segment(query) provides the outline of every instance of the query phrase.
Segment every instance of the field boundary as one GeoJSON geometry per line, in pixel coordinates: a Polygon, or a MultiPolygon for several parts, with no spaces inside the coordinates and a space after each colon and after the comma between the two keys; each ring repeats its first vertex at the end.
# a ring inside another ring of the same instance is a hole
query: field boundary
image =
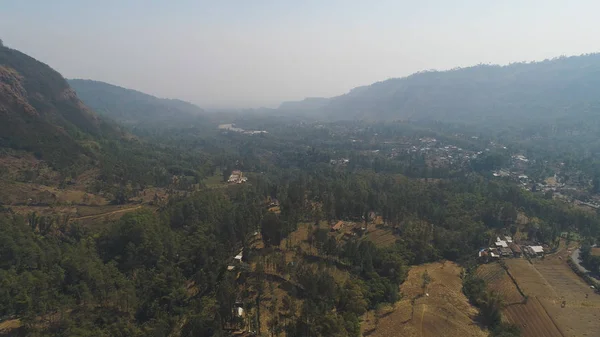
{"type": "Polygon", "coordinates": [[[509,269],[504,262],[505,261],[499,261],[499,263],[501,266],[505,271],[516,287],[521,296],[524,298],[524,301],[527,301],[528,296],[523,291],[514,277],[510,272],[509,269]]]}
{"type": "Polygon", "coordinates": [[[548,317],[555,327],[563,337],[566,335],[563,332],[556,323],[553,317],[549,313],[545,307],[543,302],[541,301],[536,297],[535,297],[536,299],[539,303],[548,317]]]}

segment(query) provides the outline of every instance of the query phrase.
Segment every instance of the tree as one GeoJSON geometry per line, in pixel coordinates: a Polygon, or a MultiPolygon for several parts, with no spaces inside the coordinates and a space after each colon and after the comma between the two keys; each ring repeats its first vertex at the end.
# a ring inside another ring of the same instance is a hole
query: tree
{"type": "Polygon", "coordinates": [[[269,211],[265,216],[262,222],[261,231],[262,236],[263,240],[267,246],[278,245],[282,238],[282,225],[277,215],[269,211]]]}
{"type": "Polygon", "coordinates": [[[422,277],[422,287],[423,291],[425,291],[427,287],[427,285],[431,282],[431,278],[426,269],[422,274],[421,279],[422,277]]]}

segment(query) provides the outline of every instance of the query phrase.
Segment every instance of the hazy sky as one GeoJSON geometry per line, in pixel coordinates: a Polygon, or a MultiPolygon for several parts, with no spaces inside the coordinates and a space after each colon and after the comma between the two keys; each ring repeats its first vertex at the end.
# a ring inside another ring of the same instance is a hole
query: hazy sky
{"type": "Polygon", "coordinates": [[[88,78],[107,82],[164,97],[185,99],[204,107],[240,107],[275,106],[281,101],[301,99],[308,96],[336,96],[354,87],[427,69],[445,69],[482,63],[507,63],[600,51],[600,1],[530,0],[414,0],[410,1],[388,0],[355,1],[351,0],[264,0],[163,1],[141,0],[0,0],[0,36],[6,45],[24,52],[48,64],[69,78],[88,78]]]}

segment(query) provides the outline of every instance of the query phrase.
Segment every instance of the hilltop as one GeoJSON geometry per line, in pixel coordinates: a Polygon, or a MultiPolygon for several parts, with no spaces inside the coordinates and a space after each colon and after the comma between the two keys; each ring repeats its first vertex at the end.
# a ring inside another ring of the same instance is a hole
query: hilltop
{"type": "Polygon", "coordinates": [[[82,156],[92,156],[92,151],[83,147],[83,142],[104,137],[117,138],[123,135],[117,126],[100,118],[80,101],[65,79],[57,72],[45,64],[16,50],[0,45],[0,146],[32,152],[37,157],[45,160],[55,167],[65,167],[73,164],[82,156]]]}
{"type": "Polygon", "coordinates": [[[197,126],[205,123],[205,111],[194,104],[176,99],[163,99],[137,91],[98,81],[78,79],[69,79],[69,83],[85,103],[98,113],[115,120],[124,125],[133,127],[138,126],[197,126]]]}
{"type": "Polygon", "coordinates": [[[505,66],[491,65],[480,65],[443,71],[425,71],[401,78],[394,78],[357,88],[343,95],[327,99],[309,99],[299,102],[286,102],[279,107],[280,111],[315,116],[323,116],[335,120],[361,119],[366,120],[436,120],[446,122],[488,126],[497,123],[512,126],[525,123],[548,124],[560,119],[575,118],[581,120],[595,118],[600,108],[600,100],[596,89],[600,83],[600,53],[578,56],[557,58],[540,62],[510,64],[505,66]]]}
{"type": "MultiPolygon", "coordinates": [[[[165,196],[164,187],[184,189],[199,183],[212,169],[212,164],[207,156],[198,149],[179,150],[170,146],[135,137],[123,131],[110,117],[98,115],[82,102],[64,77],[49,66],[19,51],[0,45],[0,205],[10,207],[12,212],[24,214],[35,211],[39,214],[68,214],[74,217],[89,219],[90,215],[105,214],[114,214],[123,210],[139,208],[139,203],[154,203],[165,196]],[[137,204],[130,207],[125,206],[132,202],[137,204]]],[[[165,100],[173,110],[184,111],[190,115],[199,109],[188,103],[174,100],[165,100]]]]}

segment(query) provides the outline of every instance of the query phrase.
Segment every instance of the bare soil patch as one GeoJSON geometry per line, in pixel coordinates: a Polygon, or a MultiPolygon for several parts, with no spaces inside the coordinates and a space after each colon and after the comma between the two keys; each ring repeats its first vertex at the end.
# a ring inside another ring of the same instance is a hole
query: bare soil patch
{"type": "Polygon", "coordinates": [[[402,300],[383,312],[376,318],[374,312],[370,312],[363,317],[362,331],[364,336],[447,336],[451,337],[456,336],[464,337],[469,336],[487,336],[487,331],[481,328],[474,320],[478,312],[476,308],[472,307],[462,292],[462,281],[460,277],[461,267],[451,262],[440,262],[417,266],[410,269],[407,280],[401,285],[402,300]],[[431,283],[423,290],[422,276],[425,271],[431,276],[431,283]]]}

